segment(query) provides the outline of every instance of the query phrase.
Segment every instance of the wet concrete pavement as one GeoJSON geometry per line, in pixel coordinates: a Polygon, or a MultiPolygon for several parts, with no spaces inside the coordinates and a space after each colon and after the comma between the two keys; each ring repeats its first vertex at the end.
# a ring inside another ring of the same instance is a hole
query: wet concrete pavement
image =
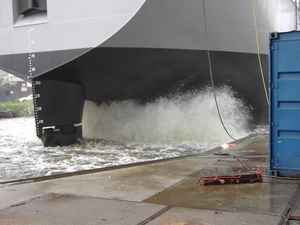
{"type": "Polygon", "coordinates": [[[90,173],[47,179],[40,181],[31,181],[7,184],[1,184],[0,189],[0,224],[112,224],[116,225],[133,224],[185,225],[234,224],[300,224],[300,179],[272,178],[267,176],[268,162],[268,136],[264,134],[258,134],[236,141],[236,145],[225,150],[217,148],[201,155],[122,167],[90,173]],[[252,168],[264,168],[262,182],[238,184],[202,185],[198,183],[199,176],[210,174],[214,176],[226,174],[249,173],[252,168]]]}

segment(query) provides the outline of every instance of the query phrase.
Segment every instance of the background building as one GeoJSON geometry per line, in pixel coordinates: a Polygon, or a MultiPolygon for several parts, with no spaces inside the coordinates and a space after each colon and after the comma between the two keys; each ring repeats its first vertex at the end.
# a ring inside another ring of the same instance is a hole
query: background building
{"type": "Polygon", "coordinates": [[[14,101],[18,101],[19,98],[28,96],[28,95],[32,94],[32,87],[31,83],[29,83],[8,73],[4,71],[0,70],[0,102],[14,101]]]}

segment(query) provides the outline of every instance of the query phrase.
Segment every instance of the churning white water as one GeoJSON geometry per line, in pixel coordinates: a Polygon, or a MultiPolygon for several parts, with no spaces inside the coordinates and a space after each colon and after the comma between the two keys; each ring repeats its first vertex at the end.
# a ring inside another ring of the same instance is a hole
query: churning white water
{"type": "MultiPolygon", "coordinates": [[[[184,143],[221,142],[230,140],[220,121],[213,95],[210,88],[199,91],[195,91],[182,95],[176,95],[169,98],[164,97],[145,105],[141,105],[131,100],[106,104],[98,105],[90,101],[86,101],[83,120],[83,135],[87,138],[99,138],[107,140],[126,142],[149,143],[184,143]]],[[[221,117],[228,132],[235,138],[240,138],[247,134],[251,118],[249,110],[240,99],[234,97],[235,93],[228,87],[226,86],[220,89],[216,89],[217,102],[220,110],[221,117]]]]}
{"type": "MultiPolygon", "coordinates": [[[[108,104],[97,105],[89,101],[85,103],[83,119],[83,131],[84,139],[77,144],[61,147],[43,147],[41,141],[36,137],[35,130],[34,117],[28,117],[0,120],[0,182],[19,179],[63,173],[137,162],[197,154],[232,140],[225,132],[220,122],[211,88],[201,90],[182,95],[176,95],[166,98],[161,98],[154,102],[142,105],[132,101],[112,102],[108,104]]],[[[251,120],[249,110],[240,99],[236,98],[234,93],[228,86],[215,90],[222,118],[227,129],[233,137],[237,139],[247,135],[249,131],[248,127],[251,120]]]]}

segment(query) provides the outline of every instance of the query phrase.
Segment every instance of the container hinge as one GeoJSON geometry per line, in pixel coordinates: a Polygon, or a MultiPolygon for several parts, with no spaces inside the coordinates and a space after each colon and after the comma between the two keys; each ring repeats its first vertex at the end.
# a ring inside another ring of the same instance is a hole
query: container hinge
{"type": "Polygon", "coordinates": [[[279,49],[279,45],[271,45],[271,50],[278,50],[279,49]]]}
{"type": "Polygon", "coordinates": [[[276,127],[274,126],[278,127],[279,125],[279,121],[271,121],[271,126],[276,127]]]}
{"type": "Polygon", "coordinates": [[[274,89],[278,89],[279,87],[279,83],[271,83],[271,88],[274,89]]]}

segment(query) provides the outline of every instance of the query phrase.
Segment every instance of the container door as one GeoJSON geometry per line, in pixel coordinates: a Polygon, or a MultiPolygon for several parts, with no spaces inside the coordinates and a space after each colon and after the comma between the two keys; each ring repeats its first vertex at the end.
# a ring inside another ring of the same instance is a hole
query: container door
{"type": "Polygon", "coordinates": [[[269,173],[273,176],[279,176],[300,177],[300,32],[294,31],[295,32],[281,33],[272,33],[270,36],[270,119],[270,167],[269,173]]]}

